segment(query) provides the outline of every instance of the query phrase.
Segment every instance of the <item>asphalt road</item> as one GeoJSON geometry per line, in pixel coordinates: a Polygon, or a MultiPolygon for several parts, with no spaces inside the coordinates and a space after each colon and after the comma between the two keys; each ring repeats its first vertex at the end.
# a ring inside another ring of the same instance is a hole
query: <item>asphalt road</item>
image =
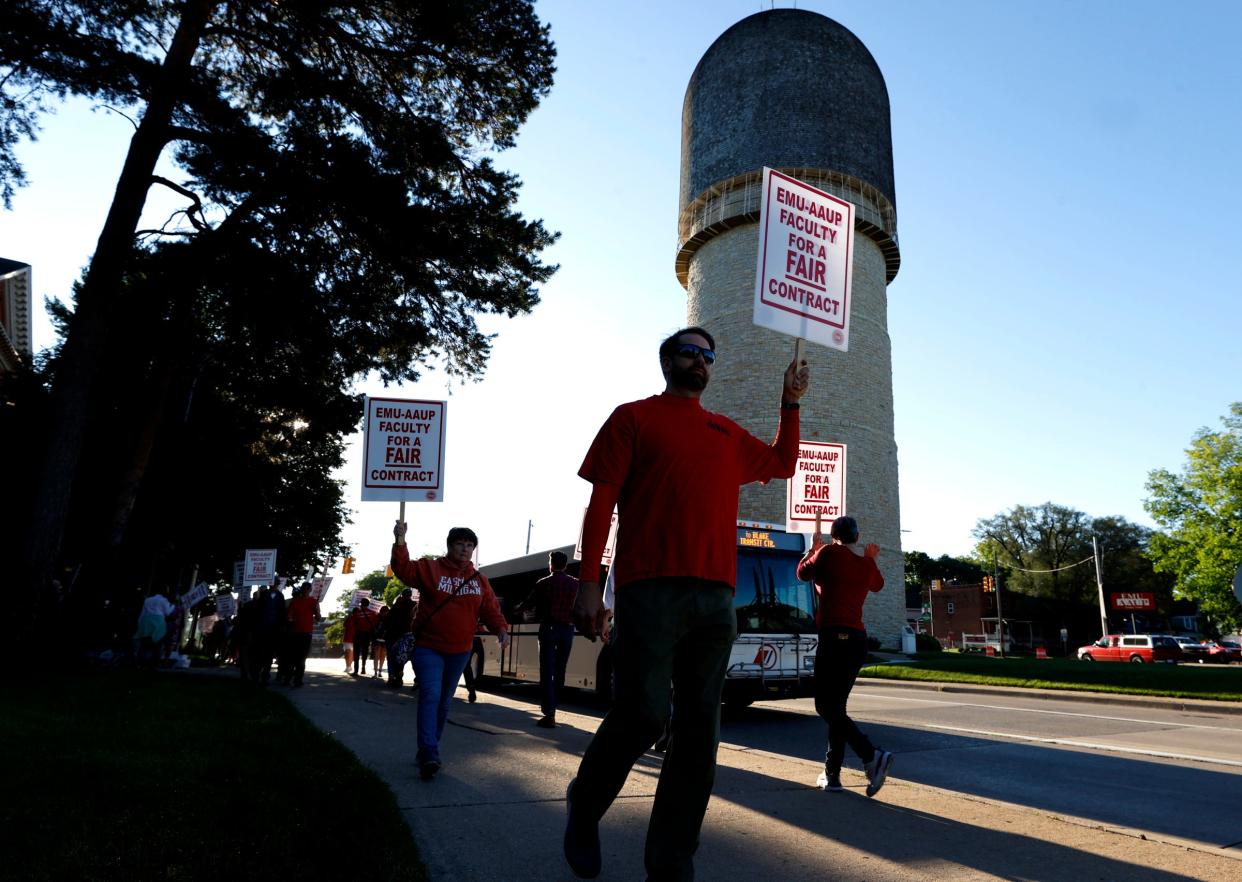
{"type": "MultiPolygon", "coordinates": [[[[893,774],[907,781],[1065,815],[1182,838],[1217,848],[1242,848],[1242,715],[1063,700],[1004,693],[960,695],[860,681],[850,700],[850,713],[876,743],[898,754],[893,774]]],[[[816,759],[822,754],[824,729],[808,699],[764,703],[726,716],[722,736],[725,741],[788,756],[816,759]]]]}

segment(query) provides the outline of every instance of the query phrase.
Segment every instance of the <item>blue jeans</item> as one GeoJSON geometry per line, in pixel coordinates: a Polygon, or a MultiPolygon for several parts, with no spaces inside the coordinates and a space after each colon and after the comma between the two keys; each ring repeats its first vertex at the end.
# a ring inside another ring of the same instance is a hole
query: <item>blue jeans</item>
{"type": "Polygon", "coordinates": [[[567,664],[574,638],[575,629],[573,624],[545,623],[539,629],[539,650],[541,701],[541,711],[546,716],[554,714],[557,708],[559,696],[563,689],[567,664]]]}
{"type": "Polygon", "coordinates": [[[670,697],[675,693],[671,740],[662,765],[647,834],[645,864],[650,880],[693,880],[693,857],[714,782],[719,735],[721,694],[736,629],[732,586],[696,579],[658,579],[628,583],[615,592],[615,637],[612,647],[615,681],[614,702],[584,754],[573,789],[574,809],[585,819],[601,819],[621,789],[633,765],[664,731],[670,716],[670,697]]]}
{"type": "Polygon", "coordinates": [[[410,658],[414,669],[418,687],[417,732],[417,762],[421,766],[431,762],[440,763],[439,743],[444,731],[451,702],[458,682],[470,657],[470,651],[455,654],[439,652],[416,644],[410,658]]]}

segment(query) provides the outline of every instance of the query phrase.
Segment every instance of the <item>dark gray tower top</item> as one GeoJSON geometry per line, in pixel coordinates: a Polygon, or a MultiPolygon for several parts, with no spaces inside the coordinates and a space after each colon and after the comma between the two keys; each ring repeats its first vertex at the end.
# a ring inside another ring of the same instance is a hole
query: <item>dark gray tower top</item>
{"type": "Polygon", "coordinates": [[[704,54],[690,79],[683,106],[680,205],[683,209],[710,185],[767,166],[778,168],[822,168],[848,175],[874,187],[895,207],[889,100],[884,78],[871,53],[855,35],[838,23],[817,13],[793,9],[776,9],[749,16],[725,31],[704,54]]]}

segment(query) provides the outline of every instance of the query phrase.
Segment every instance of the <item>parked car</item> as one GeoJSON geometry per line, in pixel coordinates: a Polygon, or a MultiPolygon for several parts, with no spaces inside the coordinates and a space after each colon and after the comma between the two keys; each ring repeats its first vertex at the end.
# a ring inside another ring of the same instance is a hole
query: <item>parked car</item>
{"type": "Polygon", "coordinates": [[[1106,635],[1092,644],[1077,649],[1077,658],[1086,661],[1119,661],[1136,663],[1157,662],[1176,663],[1183,658],[1183,652],[1174,639],[1167,635],[1125,635],[1106,635]]]}
{"type": "Polygon", "coordinates": [[[1242,661],[1242,644],[1228,640],[1209,642],[1206,645],[1208,651],[1207,661],[1226,664],[1237,661],[1242,661]]]}
{"type": "Polygon", "coordinates": [[[1180,648],[1186,661],[1195,661],[1201,664],[1208,659],[1209,651],[1206,645],[1187,636],[1175,636],[1174,639],[1180,648]]]}

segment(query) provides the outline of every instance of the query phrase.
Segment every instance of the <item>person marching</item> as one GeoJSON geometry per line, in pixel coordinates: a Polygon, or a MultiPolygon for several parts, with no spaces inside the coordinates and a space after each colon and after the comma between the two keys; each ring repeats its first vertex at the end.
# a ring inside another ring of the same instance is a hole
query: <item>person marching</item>
{"type": "Polygon", "coordinates": [[[350,616],[353,626],[353,663],[352,676],[358,677],[361,667],[361,675],[365,677],[369,650],[371,646],[371,642],[376,630],[376,613],[370,609],[370,601],[365,598],[360,598],[356,607],[350,616]]]}
{"type": "Polygon", "coordinates": [[[848,697],[867,654],[867,635],[862,619],[862,610],[867,594],[883,589],[884,581],[876,563],[879,547],[874,543],[866,545],[860,557],[854,547],[859,538],[859,528],[855,518],[844,516],[833,521],[830,531],[833,543],[824,544],[820,533],[816,531],[811,549],[798,565],[797,577],[802,580],[812,580],[820,597],[818,613],[819,641],[816,653],[814,686],[816,710],[828,726],[828,747],[824,768],[816,782],[822,790],[836,792],[842,791],[840,775],[846,743],[863,762],[868,784],[865,795],[872,797],[882,788],[893,760],[893,754],[883,749],[877,749],[846,713],[848,697]]]}
{"type": "Polygon", "coordinates": [[[395,577],[419,592],[420,598],[411,631],[416,636],[411,658],[418,686],[417,725],[417,760],[422,780],[430,781],[442,767],[439,745],[444,732],[452,697],[470,656],[477,624],[481,617],[488,630],[498,637],[501,647],[507,646],[509,641],[507,626],[494,593],[485,576],[474,568],[472,559],[478,540],[470,528],[458,527],[450,530],[447,537],[447,553],[440,558],[410,561],[406,542],[406,523],[399,521],[395,524],[391,563],[395,577]]]}
{"type": "Polygon", "coordinates": [[[555,728],[555,717],[560,694],[563,689],[567,664],[573,644],[574,634],[573,611],[579,588],[579,580],[565,572],[569,560],[563,551],[552,551],[548,557],[549,575],[539,580],[530,596],[521,602],[515,610],[526,608],[533,603],[540,626],[538,637],[542,718],[535,725],[544,728],[555,728]]]}
{"type": "Polygon", "coordinates": [[[784,374],[777,438],[769,446],[727,417],[704,409],[699,402],[716,358],[712,336],[700,327],[678,330],[659,345],[659,362],[667,385],[662,394],[618,406],[597,434],[578,474],[593,485],[584,521],[579,593],[574,619],[589,639],[603,633],[607,618],[599,586],[600,562],[615,505],[620,504],[616,548],[615,637],[612,646],[615,680],[614,703],[586,750],[566,795],[568,812],[563,848],[571,870],[581,878],[594,878],[602,870],[598,824],[618,794],[635,762],[660,736],[669,717],[671,688],[676,692],[677,711],[672,718],[673,733],[661,771],[647,834],[645,862],[649,880],[693,880],[693,858],[714,782],[722,690],[736,630],[733,596],[736,579],[736,521],[741,484],[792,476],[796,466],[799,440],[798,402],[809,386],[809,367],[791,362],[784,374]]]}

